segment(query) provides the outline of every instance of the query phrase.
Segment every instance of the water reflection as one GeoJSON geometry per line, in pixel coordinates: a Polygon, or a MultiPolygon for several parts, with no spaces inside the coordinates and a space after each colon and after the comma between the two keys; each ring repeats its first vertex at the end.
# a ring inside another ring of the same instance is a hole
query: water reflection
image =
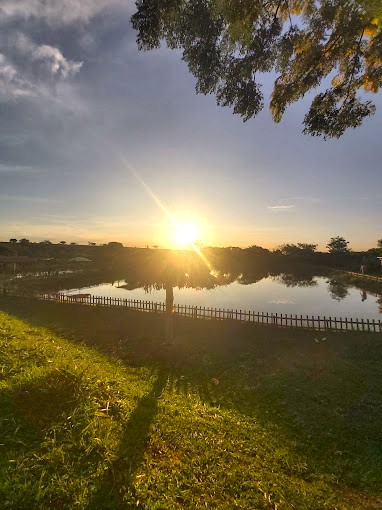
{"type": "Polygon", "coordinates": [[[287,287],[313,287],[319,285],[315,279],[314,275],[306,276],[302,276],[295,274],[288,273],[286,274],[282,274],[273,277],[274,281],[281,283],[287,287]]]}
{"type": "Polygon", "coordinates": [[[379,318],[382,311],[382,298],[363,287],[357,288],[346,283],[341,275],[275,257],[252,257],[244,250],[205,249],[203,253],[209,261],[209,267],[193,252],[184,252],[145,250],[132,250],[122,257],[116,257],[108,270],[98,269],[47,278],[19,279],[18,290],[23,293],[60,291],[66,289],[70,294],[87,293],[97,296],[113,297],[161,302],[166,300],[170,311],[174,303],[198,306],[265,311],[280,313],[379,318]]]}
{"type": "Polygon", "coordinates": [[[349,293],[348,288],[350,287],[347,285],[342,281],[340,281],[336,279],[330,279],[328,282],[328,289],[332,298],[333,299],[337,301],[341,301],[347,297],[349,293]]]}
{"type": "Polygon", "coordinates": [[[69,291],[69,293],[89,292],[96,296],[100,296],[156,302],[168,301],[169,308],[176,304],[217,308],[250,310],[291,314],[303,314],[338,317],[381,319],[382,309],[382,297],[369,291],[344,284],[339,278],[318,276],[307,277],[290,273],[281,273],[277,275],[273,274],[259,279],[257,275],[242,273],[234,282],[232,273],[219,275],[208,282],[208,288],[186,276],[178,281],[182,286],[170,286],[167,290],[163,281],[149,284],[131,280],[119,281],[94,287],[88,287],[69,291]]]}

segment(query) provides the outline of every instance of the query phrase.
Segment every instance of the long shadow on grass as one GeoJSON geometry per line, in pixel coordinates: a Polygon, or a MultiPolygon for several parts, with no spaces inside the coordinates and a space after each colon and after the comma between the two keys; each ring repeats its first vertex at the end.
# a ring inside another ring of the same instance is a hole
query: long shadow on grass
{"type": "MultiPolygon", "coordinates": [[[[330,335],[325,342],[316,343],[312,332],[255,328],[221,323],[183,321],[177,325],[180,339],[172,345],[164,344],[158,333],[158,318],[145,314],[134,315],[106,309],[86,309],[80,306],[62,306],[51,303],[4,302],[0,300],[0,306],[29,322],[46,325],[58,332],[72,331],[74,340],[85,341],[87,345],[100,348],[103,352],[121,357],[127,363],[146,367],[153,363],[176,368],[170,383],[178,393],[198,393],[201,400],[211,405],[233,410],[268,428],[280,438],[280,445],[296,450],[310,465],[310,471],[328,474],[357,488],[375,489],[382,480],[382,426],[382,402],[380,376],[382,369],[380,339],[375,335],[330,335]]],[[[138,461],[118,460],[101,485],[116,494],[114,487],[131,484],[131,476],[141,460],[151,418],[146,421],[141,417],[156,413],[157,390],[153,390],[132,415],[133,429],[126,428],[126,441],[122,440],[121,452],[131,449],[138,461]],[[122,485],[115,473],[127,472],[122,485]],[[139,431],[141,421],[149,425],[139,431]]],[[[102,490],[94,501],[102,501],[102,490]]]]}
{"type": "Polygon", "coordinates": [[[104,475],[97,483],[98,487],[94,496],[86,508],[90,510],[126,508],[123,502],[123,498],[126,493],[133,492],[132,484],[136,472],[143,460],[147,444],[149,440],[150,430],[158,410],[158,401],[166,385],[168,378],[168,370],[161,370],[150,392],[139,401],[137,406],[132,413],[124,427],[124,431],[117,450],[115,454],[116,459],[109,465],[104,475]]]}

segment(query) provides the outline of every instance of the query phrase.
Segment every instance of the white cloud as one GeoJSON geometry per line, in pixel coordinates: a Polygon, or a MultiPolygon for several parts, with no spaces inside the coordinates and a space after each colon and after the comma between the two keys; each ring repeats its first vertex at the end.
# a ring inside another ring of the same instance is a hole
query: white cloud
{"type": "Polygon", "coordinates": [[[0,164],[0,174],[9,173],[39,173],[39,170],[31,166],[25,165],[0,164]]]}
{"type": "Polygon", "coordinates": [[[306,196],[298,196],[294,197],[290,197],[280,199],[287,202],[292,201],[298,201],[310,203],[320,203],[321,201],[322,200],[318,197],[306,196]]]}
{"type": "Polygon", "coordinates": [[[70,23],[77,20],[87,21],[107,8],[117,5],[126,5],[127,2],[123,0],[1,0],[0,5],[0,11],[3,17],[20,17],[26,19],[33,17],[42,18],[50,22],[63,24],[70,23]]]}
{"type": "Polygon", "coordinates": [[[11,35],[0,37],[0,97],[4,100],[8,100],[23,97],[39,97],[50,98],[59,103],[60,85],[67,82],[81,70],[82,62],[67,59],[58,48],[47,44],[38,45],[25,34],[19,31],[14,31],[11,35]]]}
{"type": "Polygon", "coordinates": [[[81,62],[70,61],[64,57],[58,48],[47,45],[40,45],[35,48],[32,56],[33,60],[40,62],[51,72],[51,74],[60,76],[65,79],[76,74],[80,69],[83,63],[81,62]]]}
{"type": "Polygon", "coordinates": [[[268,206],[268,209],[278,212],[279,211],[288,211],[296,207],[294,206],[296,205],[276,205],[274,206],[268,206]]]}
{"type": "Polygon", "coordinates": [[[0,53],[0,95],[4,98],[12,98],[22,96],[33,96],[37,95],[37,91],[34,85],[30,82],[22,77],[16,68],[3,53],[0,53]]]}

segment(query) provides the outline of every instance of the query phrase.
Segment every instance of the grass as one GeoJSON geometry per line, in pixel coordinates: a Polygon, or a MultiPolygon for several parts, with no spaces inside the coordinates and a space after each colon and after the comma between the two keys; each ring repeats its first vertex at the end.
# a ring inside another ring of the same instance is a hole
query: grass
{"type": "Polygon", "coordinates": [[[125,311],[0,298],[0,456],[0,507],[7,509],[166,509],[313,509],[382,509],[382,355],[380,334],[329,334],[325,340],[311,332],[263,328],[248,324],[179,320],[176,325],[176,339],[171,345],[163,342],[161,317],[125,311]]]}

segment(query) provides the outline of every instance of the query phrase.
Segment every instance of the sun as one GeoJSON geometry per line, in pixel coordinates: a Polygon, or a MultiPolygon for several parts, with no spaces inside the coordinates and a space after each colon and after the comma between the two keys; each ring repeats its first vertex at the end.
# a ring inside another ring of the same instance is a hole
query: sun
{"type": "Polygon", "coordinates": [[[182,223],[176,225],[174,236],[174,241],[177,246],[181,247],[185,247],[190,244],[196,242],[198,233],[195,224],[180,224],[182,223]]]}

